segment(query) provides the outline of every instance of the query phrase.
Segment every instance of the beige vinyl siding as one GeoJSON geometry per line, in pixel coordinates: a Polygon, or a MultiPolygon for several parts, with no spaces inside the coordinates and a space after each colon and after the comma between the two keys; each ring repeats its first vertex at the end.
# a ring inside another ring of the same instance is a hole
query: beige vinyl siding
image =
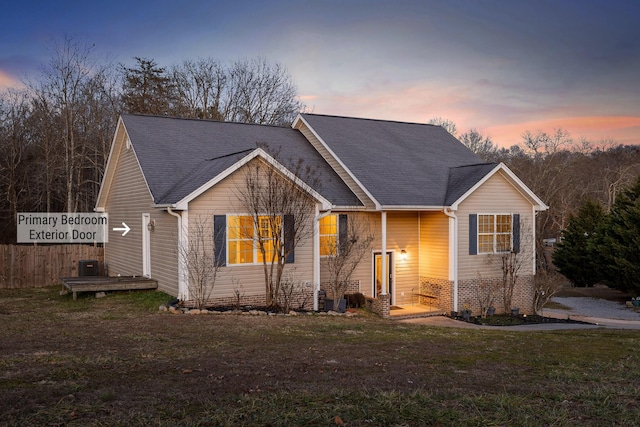
{"type": "Polygon", "coordinates": [[[534,259],[532,236],[532,230],[534,221],[532,204],[502,175],[502,172],[498,172],[488,180],[461,204],[457,214],[459,221],[458,252],[459,280],[493,277],[500,276],[501,270],[500,255],[487,254],[469,255],[469,214],[520,214],[521,234],[521,251],[524,259],[529,260],[523,267],[522,274],[529,274],[533,271],[534,259]]]}
{"type": "Polygon", "coordinates": [[[415,212],[389,212],[387,215],[387,251],[394,251],[395,261],[395,289],[392,289],[392,303],[396,305],[407,305],[412,303],[412,294],[419,291],[419,262],[420,258],[419,249],[419,214],[415,212]],[[401,250],[405,250],[407,254],[406,260],[401,260],[401,250]]]}
{"type": "MultiPolygon", "coordinates": [[[[244,184],[243,169],[240,169],[223,180],[214,187],[208,190],[189,203],[189,224],[195,224],[199,218],[212,223],[214,215],[238,215],[247,214],[244,210],[236,195],[238,191],[244,184]]],[[[254,265],[236,265],[223,267],[219,270],[218,275],[211,298],[225,298],[234,297],[236,291],[245,296],[265,295],[264,267],[261,263],[254,265]]],[[[299,243],[295,250],[295,263],[285,265],[285,274],[292,271],[298,281],[310,287],[313,281],[313,244],[312,233],[308,239],[299,243]]]]}
{"type": "MultiPolygon", "coordinates": [[[[373,254],[373,249],[380,247],[380,213],[375,213],[347,212],[350,221],[363,221],[369,223],[370,231],[374,235],[375,239],[370,249],[356,268],[352,275],[351,280],[360,281],[360,292],[367,296],[372,296],[373,254]]],[[[327,271],[321,257],[321,283],[326,282],[328,277],[327,271]]],[[[335,214],[342,213],[336,211],[335,214]]]]}
{"type": "MultiPolygon", "coordinates": [[[[411,293],[419,287],[419,240],[418,213],[412,212],[387,212],[387,251],[393,253],[394,281],[392,289],[393,304],[411,304],[411,293]],[[403,248],[407,253],[407,260],[401,260],[400,255],[403,248]]],[[[351,220],[369,221],[370,229],[375,238],[369,251],[352,275],[352,280],[360,280],[360,291],[367,296],[373,296],[373,270],[374,252],[379,252],[382,246],[381,241],[381,216],[380,212],[366,213],[357,213],[349,212],[347,214],[351,220]]],[[[326,269],[321,268],[321,278],[327,278],[326,269]]]]}
{"type": "Polygon", "coordinates": [[[174,296],[178,296],[178,219],[167,213],[166,210],[155,209],[150,212],[150,220],[155,221],[155,228],[150,234],[151,256],[151,277],[158,281],[159,289],[174,296]]]}
{"type": "Polygon", "coordinates": [[[374,204],[368,196],[356,182],[344,169],[336,159],[330,153],[327,149],[318,139],[315,135],[305,124],[301,124],[298,129],[309,141],[320,154],[340,177],[364,204],[369,208],[374,207],[374,204]]]}
{"type": "Polygon", "coordinates": [[[369,253],[365,256],[352,275],[352,280],[358,280],[360,283],[360,292],[367,296],[373,296],[373,254],[374,250],[379,250],[381,246],[381,220],[380,213],[376,212],[371,213],[360,213],[356,214],[352,213],[347,213],[350,217],[354,215],[358,215],[358,221],[368,221],[369,223],[370,229],[374,237],[369,253]]]}
{"type": "Polygon", "coordinates": [[[125,129],[120,118],[118,124],[110,152],[106,168],[100,190],[99,197],[96,203],[96,207],[99,209],[105,207],[106,203],[106,198],[113,182],[113,178],[117,167],[120,155],[122,151],[120,148],[124,145],[127,137],[125,129]]]}
{"type": "Polygon", "coordinates": [[[449,217],[442,212],[422,212],[420,218],[420,276],[438,279],[449,280],[449,217]]]}
{"type": "Polygon", "coordinates": [[[109,215],[109,240],[105,247],[105,262],[108,266],[109,275],[142,275],[142,213],[151,211],[152,200],[133,150],[131,147],[127,149],[125,144],[126,136],[124,132],[118,135],[117,161],[106,202],[105,210],[109,215]],[[112,231],[114,227],[121,227],[122,221],[132,229],[123,237],[121,232],[112,231]]]}

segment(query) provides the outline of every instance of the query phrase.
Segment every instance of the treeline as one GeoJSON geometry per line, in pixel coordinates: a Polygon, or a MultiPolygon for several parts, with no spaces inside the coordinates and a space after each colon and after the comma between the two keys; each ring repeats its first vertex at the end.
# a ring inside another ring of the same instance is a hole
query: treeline
{"type": "MultiPolygon", "coordinates": [[[[100,60],[91,46],[72,38],[64,38],[53,45],[52,56],[39,75],[27,81],[25,89],[0,92],[0,243],[15,243],[15,217],[17,212],[69,212],[92,211],[96,200],[118,115],[125,112],[278,125],[289,125],[304,105],[298,100],[296,87],[285,67],[260,59],[242,59],[227,65],[213,59],[188,60],[164,68],[151,59],[135,58],[130,66],[100,60]]],[[[551,133],[524,131],[521,143],[509,148],[499,148],[492,140],[473,129],[458,136],[454,122],[439,118],[430,121],[443,126],[486,161],[504,161],[551,209],[538,215],[536,236],[540,251],[543,238],[558,238],[585,200],[596,200],[607,211],[611,210],[620,192],[629,187],[640,174],[640,147],[624,146],[611,141],[574,140],[567,132],[559,129],[551,133]]]]}
{"type": "Polygon", "coordinates": [[[67,37],[53,43],[49,62],[42,65],[40,74],[25,81],[25,88],[0,91],[0,243],[15,243],[16,235],[15,217],[17,212],[92,212],[98,193],[118,117],[123,112],[278,125],[289,125],[297,113],[304,107],[297,97],[297,89],[286,69],[281,64],[272,64],[263,59],[242,59],[227,65],[213,59],[188,60],[169,67],[161,67],[152,59],[136,58],[132,67],[99,59],[93,47],[75,38],[67,37]]]}
{"type": "Polygon", "coordinates": [[[555,239],[559,242],[576,212],[586,203],[595,203],[600,206],[604,212],[611,212],[620,194],[632,186],[640,176],[640,147],[635,145],[621,145],[609,140],[595,142],[584,139],[574,140],[568,132],[559,128],[550,133],[539,131],[524,131],[520,144],[507,148],[500,148],[488,137],[483,137],[475,128],[458,136],[455,122],[437,117],[429,123],[441,125],[484,160],[490,162],[503,162],[539,197],[549,206],[548,210],[537,214],[536,221],[536,243],[538,267],[550,271],[555,268],[550,263],[550,258],[544,255],[544,240],[555,239]]]}

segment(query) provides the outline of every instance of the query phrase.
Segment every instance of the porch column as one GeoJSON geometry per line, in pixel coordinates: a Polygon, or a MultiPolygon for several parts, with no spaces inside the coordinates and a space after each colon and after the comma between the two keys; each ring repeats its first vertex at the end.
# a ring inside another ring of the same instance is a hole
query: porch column
{"type": "Polygon", "coordinates": [[[382,239],[381,248],[382,253],[381,256],[381,295],[387,295],[388,291],[387,286],[388,275],[386,262],[387,246],[387,212],[382,210],[381,215],[381,241],[382,239]]]}
{"type": "Polygon", "coordinates": [[[458,311],[459,300],[458,289],[458,218],[453,209],[446,208],[442,211],[449,217],[449,280],[453,282],[453,310],[458,311]]]}

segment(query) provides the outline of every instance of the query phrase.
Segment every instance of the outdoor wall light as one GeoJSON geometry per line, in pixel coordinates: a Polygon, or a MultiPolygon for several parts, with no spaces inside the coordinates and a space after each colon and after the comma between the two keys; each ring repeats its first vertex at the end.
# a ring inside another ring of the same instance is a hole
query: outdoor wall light
{"type": "Polygon", "coordinates": [[[401,249],[400,256],[402,260],[406,260],[407,258],[407,254],[406,250],[403,249],[402,251],[401,249]]]}
{"type": "Polygon", "coordinates": [[[147,227],[148,231],[153,232],[155,229],[155,220],[150,220],[147,225],[147,227]]]}

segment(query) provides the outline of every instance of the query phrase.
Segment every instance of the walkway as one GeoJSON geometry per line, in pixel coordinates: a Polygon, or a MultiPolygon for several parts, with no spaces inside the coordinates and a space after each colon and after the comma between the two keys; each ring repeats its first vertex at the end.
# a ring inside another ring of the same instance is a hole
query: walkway
{"type": "Polygon", "coordinates": [[[569,298],[554,298],[553,301],[567,307],[567,309],[544,309],[544,316],[564,319],[569,318],[590,324],[577,324],[557,323],[510,326],[489,326],[472,324],[452,319],[444,316],[439,316],[413,319],[397,320],[401,322],[446,327],[452,327],[478,329],[488,329],[516,331],[533,331],[605,328],[618,329],[640,330],[640,313],[614,302],[601,299],[582,297],[573,297],[569,298]]]}

